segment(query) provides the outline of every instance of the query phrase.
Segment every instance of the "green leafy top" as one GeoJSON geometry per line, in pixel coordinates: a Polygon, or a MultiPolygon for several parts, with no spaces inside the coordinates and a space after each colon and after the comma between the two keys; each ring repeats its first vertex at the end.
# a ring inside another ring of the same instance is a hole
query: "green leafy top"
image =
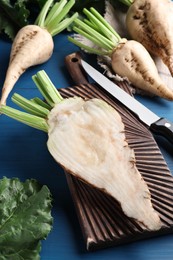
{"type": "Polygon", "coordinates": [[[51,195],[49,189],[45,186],[40,186],[36,180],[31,179],[24,182],[20,182],[18,178],[9,179],[5,177],[0,180],[0,259],[5,260],[16,259],[22,259],[35,260],[40,259],[39,255],[41,248],[41,240],[46,238],[51,229],[52,225],[51,208],[51,195]]]}

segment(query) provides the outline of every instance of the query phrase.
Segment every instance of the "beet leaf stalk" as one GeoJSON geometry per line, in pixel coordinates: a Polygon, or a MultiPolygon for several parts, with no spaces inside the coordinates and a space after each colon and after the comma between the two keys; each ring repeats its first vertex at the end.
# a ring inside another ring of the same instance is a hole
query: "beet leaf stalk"
{"type": "Polygon", "coordinates": [[[32,66],[44,63],[50,58],[53,52],[54,46],[53,37],[61,32],[69,26],[79,14],[75,13],[70,17],[67,16],[70,10],[75,3],[75,0],[62,0],[53,4],[53,0],[47,0],[34,24],[25,26],[19,30],[15,38],[11,49],[9,65],[6,74],[6,76],[2,90],[2,94],[0,104],[5,104],[9,94],[20,76],[24,73],[26,69],[32,66]]]}
{"type": "Polygon", "coordinates": [[[74,22],[73,31],[79,34],[72,36],[74,37],[69,36],[68,39],[73,43],[88,52],[93,53],[99,55],[105,55],[110,57],[113,71],[122,77],[127,78],[135,86],[145,91],[161,97],[165,98],[169,100],[173,100],[173,93],[162,81],[159,75],[155,64],[149,53],[142,44],[134,40],[129,40],[120,37],[120,36],[114,29],[94,8],[90,8],[90,11],[84,8],[83,12],[86,16],[86,18],[82,20],[77,18],[74,22]],[[83,39],[87,39],[95,45],[94,47],[89,46],[84,43],[83,39]]]}
{"type": "Polygon", "coordinates": [[[36,98],[29,100],[16,93],[12,96],[12,101],[26,111],[27,111],[27,113],[18,110],[5,105],[1,105],[0,110],[0,112],[14,119],[32,127],[41,130],[45,132],[48,132],[48,128],[47,119],[50,112],[54,105],[62,101],[63,99],[47,75],[44,71],[39,71],[35,76],[34,74],[33,79],[36,85],[46,101],[47,102],[45,102],[38,98],[36,98]]]}

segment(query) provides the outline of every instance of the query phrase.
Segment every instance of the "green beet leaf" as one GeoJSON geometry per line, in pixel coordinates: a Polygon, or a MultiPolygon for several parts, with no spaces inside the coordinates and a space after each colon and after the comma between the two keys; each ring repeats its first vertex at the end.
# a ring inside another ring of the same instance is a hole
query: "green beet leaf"
{"type": "Polygon", "coordinates": [[[15,36],[18,30],[22,27],[27,24],[29,15],[31,13],[27,9],[25,5],[26,0],[18,0],[13,4],[11,4],[11,2],[7,0],[0,0],[0,33],[4,32],[10,39],[14,39],[15,36]]]}
{"type": "Polygon", "coordinates": [[[40,259],[41,241],[46,238],[52,227],[52,223],[53,219],[51,215],[51,200],[52,202],[51,194],[47,186],[41,186],[35,179],[27,180],[23,183],[17,178],[9,179],[5,177],[0,180],[0,259],[4,260],[11,259],[16,259],[14,260],[23,259],[28,260],[33,259],[35,260],[40,259]]]}
{"type": "Polygon", "coordinates": [[[46,1],[47,0],[12,0],[14,1],[6,0],[0,0],[0,35],[5,34],[9,39],[14,40],[15,36],[19,29],[28,24],[33,20],[34,20],[36,16],[43,6],[46,1]]]}

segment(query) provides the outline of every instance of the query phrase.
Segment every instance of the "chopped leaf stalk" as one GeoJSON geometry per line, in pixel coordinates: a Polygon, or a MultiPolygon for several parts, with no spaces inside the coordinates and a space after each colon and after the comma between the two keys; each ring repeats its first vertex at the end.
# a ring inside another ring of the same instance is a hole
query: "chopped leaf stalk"
{"type": "Polygon", "coordinates": [[[38,104],[35,103],[30,100],[28,100],[20,95],[16,93],[12,96],[12,101],[19,106],[28,112],[34,115],[45,118],[46,117],[48,116],[49,112],[49,110],[47,108],[43,107],[38,104]]]}
{"type": "MultiPolygon", "coordinates": [[[[61,2],[56,2],[49,12],[46,18],[45,22],[45,26],[51,22],[52,22],[52,21],[55,17],[59,15],[59,14],[62,10],[61,5],[63,4],[60,4],[64,1],[59,1],[61,2]]],[[[65,5],[65,2],[64,3],[65,5]]]]}
{"type": "Polygon", "coordinates": [[[108,50],[112,47],[110,47],[110,43],[105,41],[104,37],[102,36],[101,38],[100,35],[96,34],[98,35],[95,35],[97,37],[94,37],[94,32],[93,32],[91,36],[91,32],[87,33],[89,32],[86,32],[83,30],[77,27],[74,27],[74,30],[78,33],[82,35],[94,43],[101,48],[103,48],[107,50],[108,50]]]}
{"type": "Polygon", "coordinates": [[[30,113],[23,112],[5,105],[1,105],[0,108],[0,113],[2,113],[14,119],[32,127],[41,130],[45,132],[48,132],[48,128],[49,128],[47,121],[48,116],[50,111],[54,106],[55,104],[59,103],[64,100],[48,76],[45,71],[40,71],[36,74],[32,78],[40,92],[43,96],[47,102],[48,103],[46,103],[38,98],[32,100],[28,100],[20,95],[16,94],[15,93],[12,97],[12,101],[21,107],[25,110],[29,112],[30,113]]]}
{"type": "Polygon", "coordinates": [[[99,13],[94,11],[96,10],[92,8],[91,9],[93,12],[93,14],[85,8],[84,9],[83,11],[84,13],[92,23],[97,25],[97,28],[100,28],[101,32],[105,35],[104,36],[112,41],[116,42],[117,40],[117,42],[121,39],[119,35],[114,31],[116,30],[112,30],[112,27],[108,24],[104,18],[100,19],[100,17],[102,17],[99,13]]]}
{"type": "Polygon", "coordinates": [[[37,129],[40,130],[45,131],[43,132],[48,132],[48,125],[45,119],[42,118],[34,115],[29,114],[25,112],[20,111],[16,109],[12,108],[8,106],[2,105],[0,108],[0,112],[14,119],[27,125],[37,129]]]}
{"type": "Polygon", "coordinates": [[[85,23],[89,26],[95,30],[99,32],[101,32],[100,28],[94,23],[93,22],[86,19],[83,20],[84,22],[85,23]]]}
{"type": "Polygon", "coordinates": [[[45,4],[36,20],[35,23],[36,24],[41,27],[44,27],[45,21],[45,19],[49,10],[49,9],[52,4],[54,0],[47,0],[45,3],[45,4]]]}
{"type": "Polygon", "coordinates": [[[93,41],[98,42],[95,44],[99,44],[101,48],[103,46],[104,48],[111,49],[114,47],[115,47],[115,43],[113,43],[113,41],[107,38],[103,35],[97,31],[93,29],[86,24],[82,21],[80,19],[76,19],[74,22],[78,27],[73,26],[75,27],[73,28],[76,32],[80,31],[80,35],[81,34],[89,38],[89,37],[92,38],[93,41]]]}
{"type": "Polygon", "coordinates": [[[58,103],[59,102],[63,99],[59,92],[58,92],[56,88],[48,76],[45,72],[44,70],[40,71],[35,75],[38,79],[39,79],[43,89],[44,87],[45,89],[45,91],[49,94],[52,99],[53,101],[54,99],[54,103],[58,103]],[[49,86],[48,88],[46,87],[49,86]]]}
{"type": "MultiPolygon", "coordinates": [[[[102,42],[102,44],[103,44],[109,48],[112,48],[116,45],[111,42],[113,41],[109,39],[102,34],[91,28],[89,26],[79,19],[76,19],[74,23],[74,24],[78,25],[81,32],[83,31],[87,33],[93,37],[93,39],[96,38],[97,40],[102,42]]],[[[97,25],[97,28],[100,28],[101,31],[101,27],[100,26],[98,27],[97,25]]],[[[74,27],[75,28],[77,29],[77,27],[74,27]]]]}
{"type": "Polygon", "coordinates": [[[37,97],[33,98],[32,97],[31,101],[49,110],[50,112],[51,108],[46,102],[45,102],[41,99],[37,97]]]}
{"type": "Polygon", "coordinates": [[[55,106],[53,105],[60,102],[63,98],[62,97],[53,84],[47,75],[44,71],[39,71],[37,74],[32,77],[33,80],[39,89],[41,93],[51,107],[55,106]]]}
{"type": "MultiPolygon", "coordinates": [[[[91,11],[94,17],[96,17],[101,23],[102,24],[106,27],[107,27],[107,28],[111,33],[115,35],[117,39],[121,40],[121,37],[120,36],[114,29],[104,18],[100,13],[93,8],[91,8],[91,11]]],[[[102,30],[103,32],[105,31],[103,30],[102,30]]]]}
{"type": "Polygon", "coordinates": [[[45,89],[42,85],[40,81],[36,75],[35,74],[32,78],[35,84],[44,98],[45,98],[46,101],[51,108],[54,106],[54,103],[50,97],[48,93],[46,93],[45,89]]]}
{"type": "Polygon", "coordinates": [[[54,30],[56,24],[58,25],[65,17],[68,13],[74,4],[75,2],[74,0],[70,0],[67,4],[65,2],[64,5],[58,15],[57,14],[53,20],[52,18],[52,22],[50,19],[50,21],[47,25],[47,30],[51,32],[53,31],[51,30],[54,30]]]}
{"type": "Polygon", "coordinates": [[[91,53],[99,55],[109,55],[107,56],[111,55],[112,51],[105,51],[104,49],[104,51],[97,49],[95,49],[78,41],[72,37],[68,36],[68,40],[76,45],[82,49],[83,49],[87,51],[89,52],[87,53],[91,53]]]}
{"type": "Polygon", "coordinates": [[[78,14],[76,13],[74,14],[70,17],[69,18],[65,18],[61,23],[59,23],[57,27],[55,25],[54,27],[56,28],[52,29],[51,34],[53,36],[57,35],[58,34],[64,30],[64,29],[68,28],[69,25],[73,23],[73,22],[78,16],[78,14]]]}
{"type": "Polygon", "coordinates": [[[43,28],[46,28],[48,32],[52,35],[52,37],[59,33],[65,29],[75,20],[78,15],[78,13],[74,13],[74,15],[72,15],[72,17],[67,20],[66,16],[72,7],[75,3],[75,1],[73,0],[68,1],[66,0],[62,0],[58,2],[57,2],[51,7],[52,3],[53,5],[53,0],[48,0],[45,4],[37,18],[35,22],[35,24],[43,28]],[[63,25],[62,27],[62,23],[63,21],[63,25]]]}
{"type": "Polygon", "coordinates": [[[48,32],[52,35],[52,37],[61,32],[65,29],[77,18],[78,14],[76,11],[71,17],[67,18],[67,16],[70,10],[75,3],[75,0],[69,0],[71,1],[63,0],[56,2],[51,8],[51,6],[53,2],[52,0],[48,0],[38,16],[38,17],[35,22],[36,25],[38,25],[43,28],[46,28],[48,32]]]}

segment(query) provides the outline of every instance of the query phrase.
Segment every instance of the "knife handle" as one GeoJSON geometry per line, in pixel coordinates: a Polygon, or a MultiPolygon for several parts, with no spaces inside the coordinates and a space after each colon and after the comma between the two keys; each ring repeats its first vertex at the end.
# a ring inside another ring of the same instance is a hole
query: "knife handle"
{"type": "Polygon", "coordinates": [[[150,130],[154,133],[160,135],[166,138],[169,142],[173,143],[173,123],[164,118],[160,118],[159,120],[152,124],[151,123],[150,130]]]}
{"type": "Polygon", "coordinates": [[[65,63],[68,70],[73,80],[77,85],[84,84],[84,85],[89,83],[88,79],[87,74],[83,68],[81,64],[81,53],[79,52],[75,52],[65,57],[65,63]]]}

